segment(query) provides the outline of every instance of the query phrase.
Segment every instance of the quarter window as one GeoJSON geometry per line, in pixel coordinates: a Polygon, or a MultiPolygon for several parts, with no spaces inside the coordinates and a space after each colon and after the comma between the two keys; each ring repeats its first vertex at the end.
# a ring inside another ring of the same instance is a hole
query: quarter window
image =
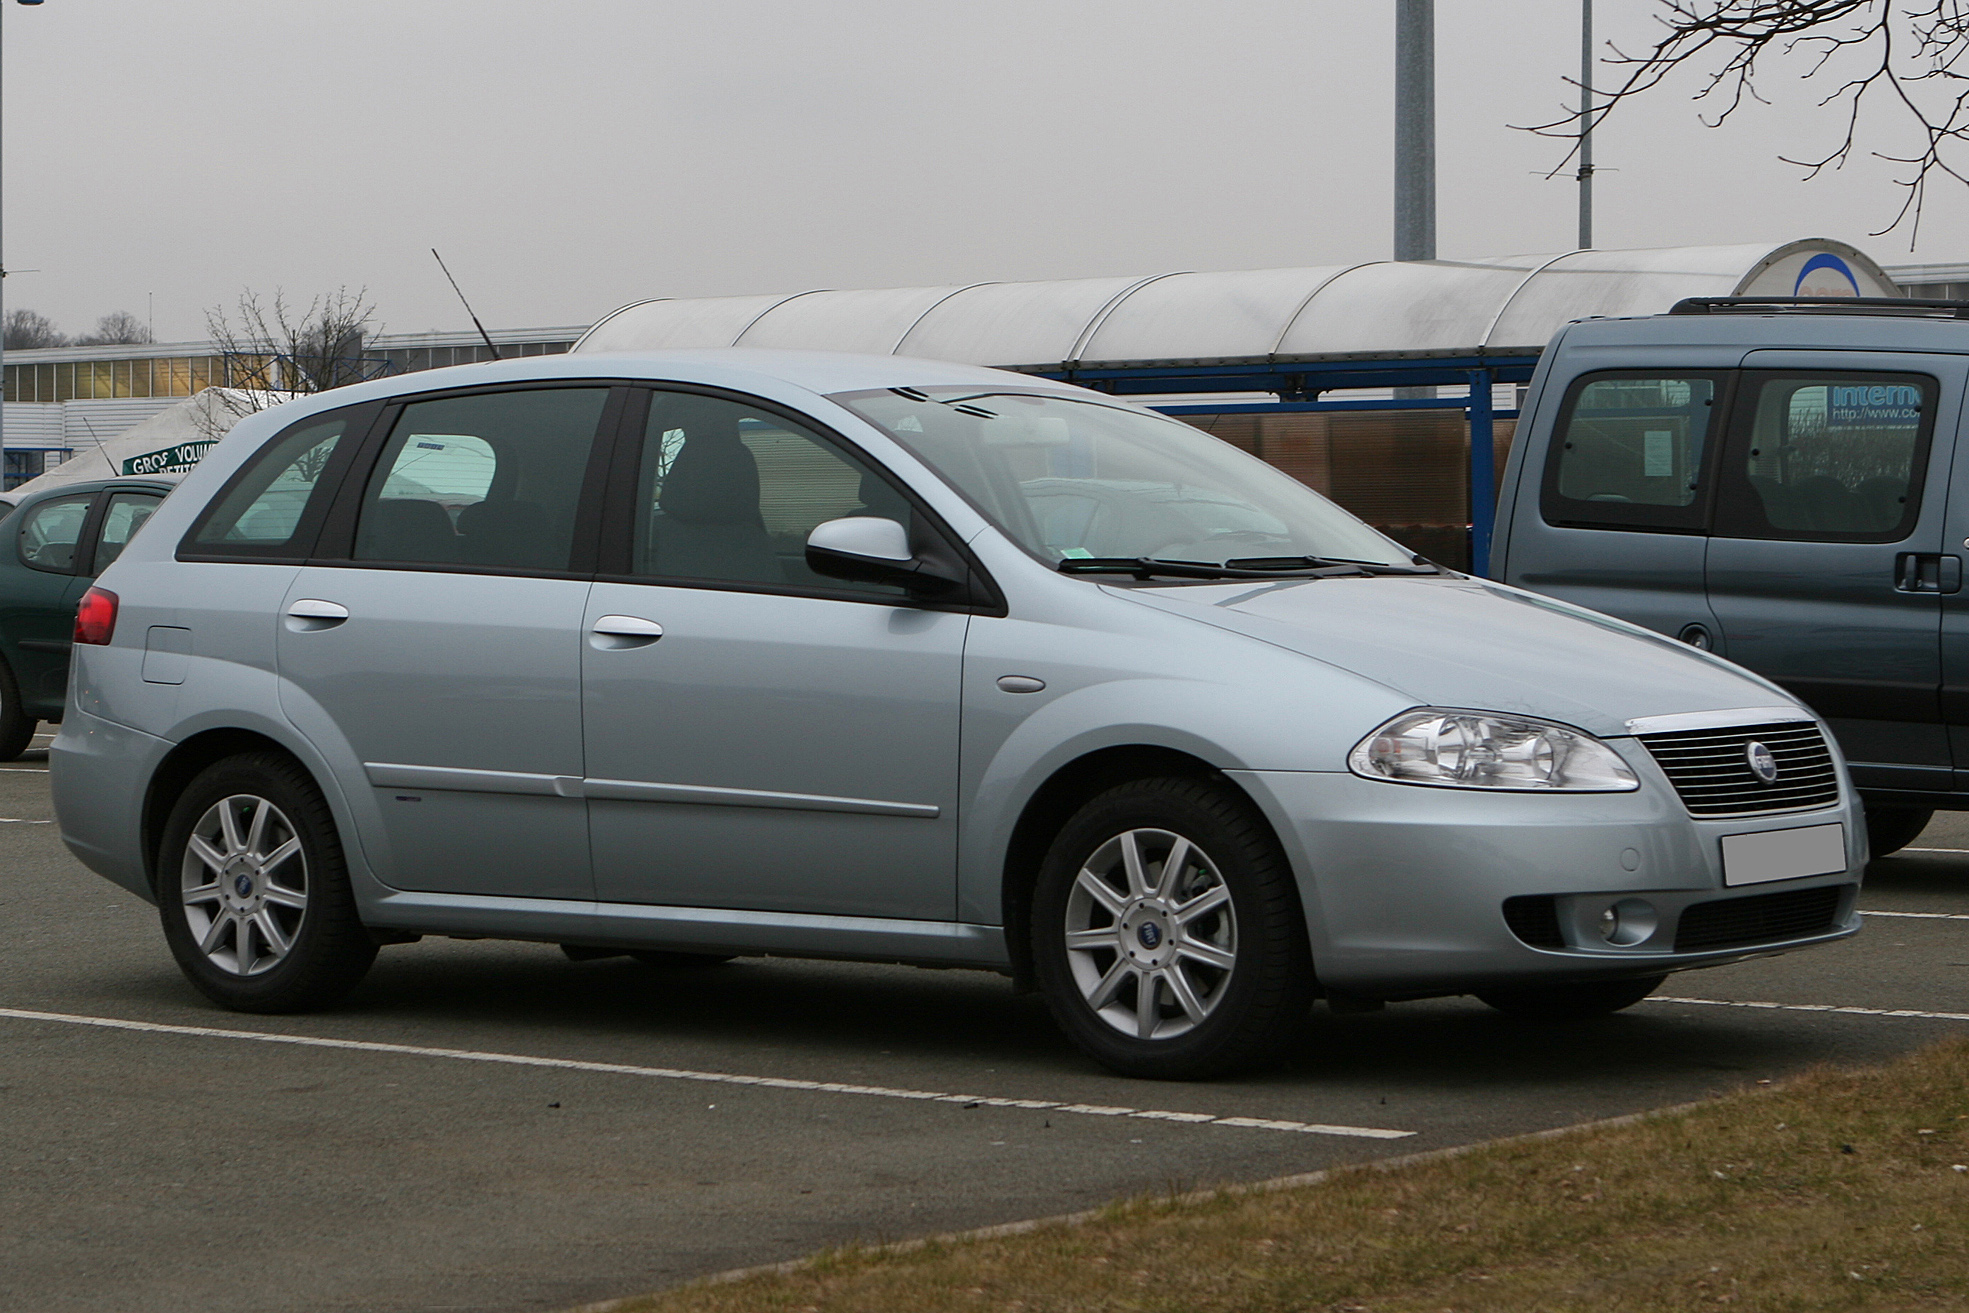
{"type": "Polygon", "coordinates": [[[345,414],[303,423],[285,432],[250,460],[225,494],[194,529],[186,546],[198,553],[250,557],[305,556],[312,547],[307,511],[314,508],[318,520],[327,488],[322,478],[348,434],[349,421],[345,414]]]}
{"type": "Polygon", "coordinates": [[[523,389],[416,402],[404,407],[381,454],[357,518],[354,559],[397,563],[552,571],[569,570],[580,499],[608,388],[523,389]]]}
{"type": "Polygon", "coordinates": [[[1693,532],[1701,530],[1707,465],[1722,375],[1602,374],[1575,381],[1561,419],[1548,468],[1544,499],[1545,518],[1552,523],[1693,532]]]}
{"type": "Polygon", "coordinates": [[[56,573],[72,573],[83,527],[94,499],[93,493],[53,499],[40,503],[28,512],[18,532],[18,552],[23,563],[35,569],[56,573]]]}
{"type": "Polygon", "coordinates": [[[805,564],[805,539],[820,522],[848,516],[880,516],[911,526],[913,513],[908,500],[867,464],[791,420],[731,400],[694,394],[654,392],[640,459],[632,569],[639,575],[751,585],[782,586],[892,598],[904,597],[901,587],[844,583],[814,574],[805,564]]]}
{"type": "Polygon", "coordinates": [[[1906,536],[1917,517],[1936,387],[1933,379],[1918,375],[1787,373],[1745,375],[1728,457],[1715,533],[1720,536],[1838,541],[1894,541],[1906,536]]]}

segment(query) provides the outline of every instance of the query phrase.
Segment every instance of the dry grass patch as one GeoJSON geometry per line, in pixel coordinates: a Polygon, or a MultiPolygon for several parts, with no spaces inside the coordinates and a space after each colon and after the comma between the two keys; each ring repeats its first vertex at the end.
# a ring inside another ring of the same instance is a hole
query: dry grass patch
{"type": "Polygon", "coordinates": [[[1191,1313],[1527,1313],[1534,1310],[1652,1313],[1718,1306],[1757,1310],[1969,1308],[1969,1041],[1951,1041],[1880,1069],[1815,1072],[1775,1088],[1744,1091],[1686,1111],[1569,1136],[1489,1146],[1460,1156],[1383,1170],[1350,1170],[1316,1186],[1177,1201],[1138,1200],[1114,1206],[1092,1221],[993,1239],[936,1243],[906,1252],[849,1249],[822,1254],[793,1272],[681,1289],[625,1305],[623,1313],[978,1313],[983,1310],[1191,1313]]]}

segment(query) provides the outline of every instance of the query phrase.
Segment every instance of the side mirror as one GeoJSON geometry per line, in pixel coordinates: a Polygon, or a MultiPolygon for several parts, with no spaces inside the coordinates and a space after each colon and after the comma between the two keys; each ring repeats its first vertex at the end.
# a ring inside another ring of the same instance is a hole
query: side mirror
{"type": "Polygon", "coordinates": [[[850,581],[896,585],[917,593],[935,593],[955,588],[964,581],[939,564],[922,559],[912,551],[907,530],[897,521],[880,517],[858,516],[825,521],[811,531],[805,549],[806,564],[818,575],[850,581]]]}

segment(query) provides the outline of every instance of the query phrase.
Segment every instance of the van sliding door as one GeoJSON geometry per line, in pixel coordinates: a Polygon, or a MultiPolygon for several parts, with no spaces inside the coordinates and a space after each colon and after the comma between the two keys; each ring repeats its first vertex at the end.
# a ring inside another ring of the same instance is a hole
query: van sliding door
{"type": "Polygon", "coordinates": [[[1776,681],[1827,719],[1852,766],[1856,784],[1873,789],[1948,790],[1952,782],[1950,746],[1941,720],[1943,600],[1961,588],[1961,556],[1943,551],[1950,447],[1931,438],[1955,430],[1964,387],[1964,362],[1958,357],[1872,352],[1755,351],[1745,356],[1718,475],[1717,504],[1707,556],[1707,589],[1725,656],[1776,681]]]}

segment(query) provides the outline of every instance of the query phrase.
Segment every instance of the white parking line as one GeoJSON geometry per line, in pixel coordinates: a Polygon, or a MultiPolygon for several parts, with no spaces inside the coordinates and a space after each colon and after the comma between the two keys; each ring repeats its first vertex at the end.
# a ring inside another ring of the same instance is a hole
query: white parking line
{"type": "Polygon", "coordinates": [[[1969,849],[1950,848],[1907,847],[1897,851],[1906,852],[1938,853],[1957,854],[1969,854],[1969,849]]]}
{"type": "Polygon", "coordinates": [[[10,818],[0,817],[0,823],[43,824],[50,824],[55,823],[51,820],[40,820],[17,818],[10,818]]]}
{"type": "Polygon", "coordinates": [[[283,1044],[730,1085],[854,1095],[975,1106],[1012,1108],[1106,1117],[1122,1117],[1370,1139],[1398,1139],[1417,1134],[1409,1131],[1068,1103],[676,1069],[386,1043],[142,1022],[122,1019],[0,1008],[0,1017],[141,1032],[283,1044]]]}
{"type": "Polygon", "coordinates": [[[1756,1001],[1740,1001],[1661,996],[1651,996],[1646,1002],[1769,1010],[1776,1010],[1899,1018],[1926,1019],[1969,1022],[1969,1013],[1933,1012],[1899,1009],[1891,1010],[1849,1006],[1787,1004],[1756,1001]]]}
{"type": "Polygon", "coordinates": [[[49,768],[29,768],[7,767],[0,767],[0,770],[8,773],[49,773],[49,768]]]}
{"type": "Polygon", "coordinates": [[[1964,920],[1969,920],[1969,914],[1898,911],[1876,911],[1862,910],[1861,915],[1865,916],[1916,919],[1964,920]]]}

